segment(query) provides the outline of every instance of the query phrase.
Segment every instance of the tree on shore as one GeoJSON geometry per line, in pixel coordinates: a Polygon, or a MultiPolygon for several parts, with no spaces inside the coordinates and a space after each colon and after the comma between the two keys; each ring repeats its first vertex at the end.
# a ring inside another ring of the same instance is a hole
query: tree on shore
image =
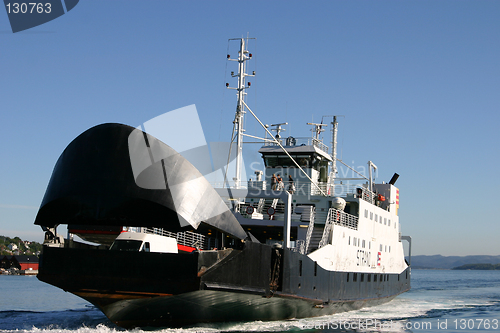
{"type": "Polygon", "coordinates": [[[16,237],[12,238],[4,236],[0,236],[0,255],[4,256],[5,255],[12,255],[13,253],[9,250],[8,246],[11,244],[15,244],[18,248],[19,254],[36,255],[40,252],[42,248],[42,244],[35,242],[27,242],[23,241],[20,237],[16,237]]]}

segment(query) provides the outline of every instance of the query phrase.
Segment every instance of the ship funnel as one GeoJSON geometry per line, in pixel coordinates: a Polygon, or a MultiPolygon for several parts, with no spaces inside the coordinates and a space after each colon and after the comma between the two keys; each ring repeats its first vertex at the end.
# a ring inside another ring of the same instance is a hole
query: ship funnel
{"type": "Polygon", "coordinates": [[[395,173],[394,174],[390,181],[389,180],[389,184],[394,185],[398,179],[399,178],[399,174],[395,173]]]}

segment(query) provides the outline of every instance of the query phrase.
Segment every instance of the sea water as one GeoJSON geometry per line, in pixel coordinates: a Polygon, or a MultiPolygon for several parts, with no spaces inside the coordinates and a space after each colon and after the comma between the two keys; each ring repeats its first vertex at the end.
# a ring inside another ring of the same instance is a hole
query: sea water
{"type": "MultiPolygon", "coordinates": [[[[412,289],[384,305],[328,316],[312,318],[270,322],[259,322],[206,324],[193,327],[156,330],[161,333],[232,332],[296,332],[300,331],[313,332],[477,332],[500,332],[500,271],[412,270],[412,289]]],[[[98,309],[78,297],[39,281],[35,276],[12,276],[0,275],[0,333],[107,333],[128,332],[112,324],[98,309]]],[[[139,329],[135,329],[130,332],[139,333],[145,332],[139,329]]]]}

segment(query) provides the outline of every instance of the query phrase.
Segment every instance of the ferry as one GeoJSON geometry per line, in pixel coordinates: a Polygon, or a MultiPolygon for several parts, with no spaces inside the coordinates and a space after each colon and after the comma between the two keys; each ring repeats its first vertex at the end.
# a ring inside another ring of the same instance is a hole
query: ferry
{"type": "Polygon", "coordinates": [[[409,290],[411,277],[411,237],[402,235],[399,217],[399,190],[395,185],[399,175],[395,173],[388,182],[375,182],[374,172],[378,168],[371,160],[367,164],[368,176],[351,169],[357,178],[340,178],[336,163],[350,167],[337,157],[338,116],[325,116],[320,123],[307,123],[312,129],[312,137],[282,137],[287,122],[265,125],[244,101],[249,87],[246,65],[253,55],[247,50],[248,38],[240,38],[238,57],[227,59],[238,64],[237,73],[230,73],[237,81],[236,87],[226,86],[238,93],[231,146],[234,154],[235,176],[216,187],[180,152],[140,128],[115,123],[98,125],[84,132],[69,144],[57,161],[35,221],[45,232],[44,248],[40,259],[38,279],[81,297],[98,307],[113,323],[124,328],[175,327],[211,322],[269,321],[322,316],[382,304],[409,290]],[[264,166],[250,181],[242,180],[243,146],[246,138],[262,141],[261,154],[264,166]],[[244,116],[251,114],[262,127],[264,137],[244,133],[244,116]],[[328,127],[331,133],[331,148],[323,142],[322,135],[328,127]],[[405,241],[409,243],[407,258],[403,245],[405,241]]]}

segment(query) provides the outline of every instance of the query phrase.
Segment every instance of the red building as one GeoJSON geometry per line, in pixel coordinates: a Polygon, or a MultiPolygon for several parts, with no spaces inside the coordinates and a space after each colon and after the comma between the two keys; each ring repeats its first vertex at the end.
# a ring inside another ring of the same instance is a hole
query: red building
{"type": "Polygon", "coordinates": [[[17,261],[17,263],[16,267],[17,267],[21,270],[38,270],[39,264],[39,259],[37,256],[29,255],[18,255],[16,256],[12,259],[17,261]]]}
{"type": "Polygon", "coordinates": [[[8,269],[12,268],[12,267],[16,268],[20,270],[38,270],[39,262],[39,257],[32,255],[14,255],[12,256],[4,256],[0,261],[1,268],[8,269]]]}

